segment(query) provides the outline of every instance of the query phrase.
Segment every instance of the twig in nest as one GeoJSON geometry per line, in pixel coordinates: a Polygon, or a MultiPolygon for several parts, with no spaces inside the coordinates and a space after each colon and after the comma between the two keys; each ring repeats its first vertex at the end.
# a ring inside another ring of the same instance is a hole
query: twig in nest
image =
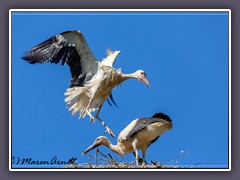
{"type": "Polygon", "coordinates": [[[99,150],[97,148],[98,151],[103,157],[108,158],[108,157],[99,150]]]}
{"type": "Polygon", "coordinates": [[[164,166],[159,162],[155,162],[151,160],[149,161],[157,168],[163,168],[164,166]]]}
{"type": "Polygon", "coordinates": [[[183,149],[179,155],[178,153],[178,156],[170,161],[167,165],[171,164],[172,162],[177,160],[184,152],[183,149]]]}
{"type": "Polygon", "coordinates": [[[153,165],[157,166],[158,163],[151,160],[150,161],[153,165]]]}
{"type": "Polygon", "coordinates": [[[200,162],[197,163],[190,168],[194,168],[198,165],[202,163],[200,162]]]}
{"type": "MultiPolygon", "coordinates": [[[[89,154],[87,154],[85,155],[94,159],[97,157],[89,154]]],[[[103,159],[105,158],[98,157],[99,160],[108,161],[108,159],[103,159]]],[[[107,156],[104,157],[109,158],[107,156]]]]}
{"type": "Polygon", "coordinates": [[[88,168],[92,168],[93,167],[91,163],[86,164],[90,167],[88,168]]]}
{"type": "Polygon", "coordinates": [[[95,162],[96,166],[98,166],[98,160],[97,162],[98,156],[98,150],[99,152],[98,147],[96,151],[95,162]]]}
{"type": "Polygon", "coordinates": [[[175,165],[177,165],[185,156],[189,154],[190,151],[188,151],[188,152],[184,154],[177,160],[176,161],[174,164],[175,165]]]}
{"type": "Polygon", "coordinates": [[[118,164],[113,158],[110,154],[109,152],[107,153],[114,165],[118,166],[118,164]]]}
{"type": "Polygon", "coordinates": [[[95,156],[89,154],[86,154],[84,155],[92,158],[95,158],[95,156]]]}

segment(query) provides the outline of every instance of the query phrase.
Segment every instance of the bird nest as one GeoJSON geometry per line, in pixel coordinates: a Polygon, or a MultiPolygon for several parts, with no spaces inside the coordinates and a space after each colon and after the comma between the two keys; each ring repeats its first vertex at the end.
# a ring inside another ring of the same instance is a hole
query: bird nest
{"type": "MultiPolygon", "coordinates": [[[[172,160],[166,165],[164,165],[159,162],[155,162],[151,160],[150,159],[150,164],[145,164],[140,161],[140,164],[138,165],[137,166],[135,161],[129,162],[131,163],[125,162],[118,162],[114,159],[110,153],[107,153],[107,155],[104,154],[97,149],[96,152],[96,156],[85,154],[94,160],[94,163],[89,163],[91,162],[79,164],[71,164],[67,166],[67,168],[86,169],[179,169],[184,168],[178,165],[178,163],[190,152],[185,153],[182,151],[177,157],[172,160]]],[[[191,167],[193,168],[197,165],[195,165],[191,167]]]]}
{"type": "Polygon", "coordinates": [[[160,164],[162,163],[156,162],[152,162],[152,164],[150,165],[137,165],[130,163],[119,162],[119,163],[112,164],[100,165],[93,164],[89,163],[83,164],[77,164],[68,166],[67,168],[75,168],[82,169],[80,168],[89,169],[171,169],[182,168],[178,166],[167,166],[160,164]]]}

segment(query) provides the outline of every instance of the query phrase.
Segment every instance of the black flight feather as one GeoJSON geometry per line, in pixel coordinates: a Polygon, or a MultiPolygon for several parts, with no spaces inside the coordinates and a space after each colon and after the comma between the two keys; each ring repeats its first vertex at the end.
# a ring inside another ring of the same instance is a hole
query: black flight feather
{"type": "Polygon", "coordinates": [[[60,61],[62,65],[68,64],[72,77],[71,83],[70,87],[78,86],[82,86],[84,82],[86,75],[82,76],[83,77],[80,76],[82,72],[81,59],[80,55],[78,53],[74,44],[69,44],[63,36],[60,35],[67,33],[71,31],[67,31],[58,35],[54,36],[39,44],[35,46],[27,52],[26,53],[24,57],[21,57],[25,60],[32,64],[48,62],[58,64],[60,61]]]}

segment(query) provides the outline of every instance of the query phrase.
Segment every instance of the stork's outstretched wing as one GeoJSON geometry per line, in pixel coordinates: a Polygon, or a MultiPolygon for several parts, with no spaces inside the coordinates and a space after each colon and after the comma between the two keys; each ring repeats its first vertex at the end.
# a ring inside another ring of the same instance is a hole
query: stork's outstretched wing
{"type": "Polygon", "coordinates": [[[80,31],[75,30],[73,31],[67,31],[52,37],[38,45],[29,50],[23,58],[25,60],[32,64],[39,63],[49,62],[58,64],[60,61],[62,65],[67,64],[70,68],[71,73],[72,77],[71,82],[71,87],[76,86],[81,86],[87,81],[91,79],[96,73],[98,69],[98,62],[92,53],[90,49],[87,44],[85,39],[80,31]]]}

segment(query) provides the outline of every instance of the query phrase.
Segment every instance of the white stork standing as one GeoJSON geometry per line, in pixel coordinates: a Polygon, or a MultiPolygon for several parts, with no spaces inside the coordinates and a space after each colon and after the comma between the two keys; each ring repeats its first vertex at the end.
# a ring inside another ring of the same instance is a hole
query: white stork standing
{"type": "Polygon", "coordinates": [[[70,68],[71,75],[72,77],[70,85],[65,94],[67,96],[65,100],[67,108],[75,115],[79,112],[79,118],[85,117],[86,114],[90,116],[90,120],[94,122],[94,117],[90,114],[97,109],[98,110],[95,116],[103,125],[108,133],[114,137],[115,136],[108,126],[103,122],[99,116],[99,113],[103,104],[108,97],[113,101],[111,94],[112,89],[124,81],[130,78],[134,78],[144,83],[150,87],[149,83],[143,70],[139,70],[131,74],[123,74],[120,69],[114,69],[112,66],[115,60],[120,53],[120,51],[107,50],[107,57],[100,61],[95,58],[87,44],[84,37],[80,31],[74,30],[72,31],[67,31],[52,37],[29,50],[23,58],[25,60],[32,64],[39,63],[49,62],[57,64],[57,63],[61,62],[62,65],[67,64],[70,68]]]}
{"type": "Polygon", "coordinates": [[[116,146],[114,145],[110,142],[108,138],[104,136],[100,136],[96,139],[92,145],[91,145],[82,153],[83,155],[95,148],[101,145],[108,147],[109,149],[118,154],[121,156],[128,153],[132,153],[135,155],[136,159],[136,163],[138,166],[139,159],[138,150],[141,150],[144,163],[146,163],[145,157],[146,153],[148,147],[158,139],[160,135],[162,135],[166,130],[170,130],[172,127],[172,121],[168,115],[161,113],[157,113],[152,116],[153,117],[147,118],[139,118],[135,120],[134,120],[121,131],[118,137],[116,146]]]}

